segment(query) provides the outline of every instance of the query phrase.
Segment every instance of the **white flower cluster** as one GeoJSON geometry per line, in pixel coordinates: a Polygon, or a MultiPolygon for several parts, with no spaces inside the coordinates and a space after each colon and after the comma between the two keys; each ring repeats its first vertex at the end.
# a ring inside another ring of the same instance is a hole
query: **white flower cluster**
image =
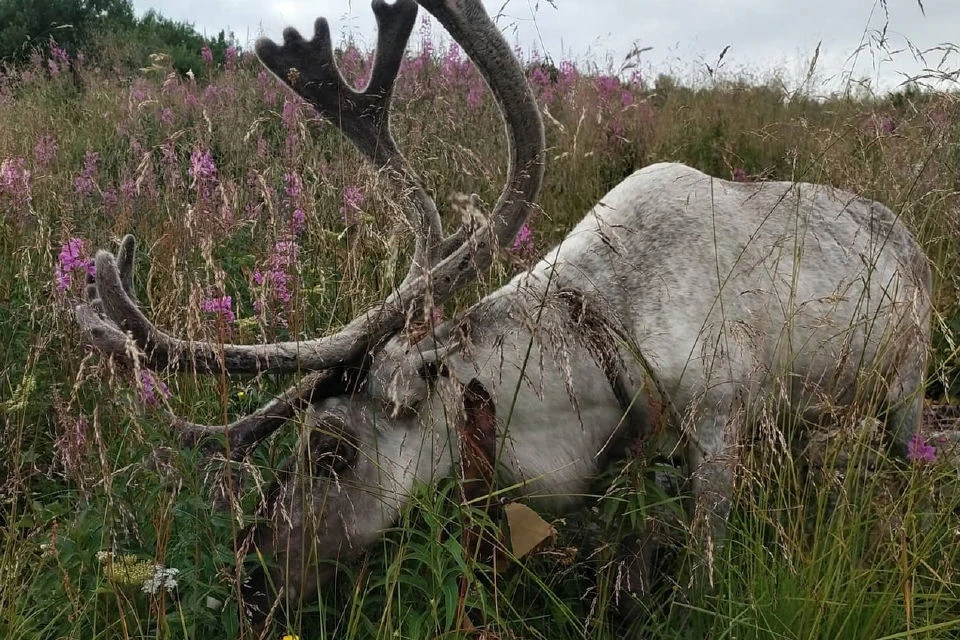
{"type": "Polygon", "coordinates": [[[177,586],[176,576],[180,573],[178,569],[165,567],[162,565],[155,565],[152,576],[147,579],[143,582],[142,591],[147,594],[154,595],[164,588],[170,594],[177,586]]]}

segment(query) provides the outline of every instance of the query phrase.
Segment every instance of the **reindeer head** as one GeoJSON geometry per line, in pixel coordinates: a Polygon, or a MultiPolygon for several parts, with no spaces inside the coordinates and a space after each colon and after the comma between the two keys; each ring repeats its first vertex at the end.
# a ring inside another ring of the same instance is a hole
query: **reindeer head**
{"type": "MultiPolygon", "coordinates": [[[[418,10],[415,0],[372,1],[378,27],[376,56],[368,85],[360,92],[347,85],[336,66],[327,21],[320,17],[309,42],[293,29],[285,29],[283,45],[261,39],[256,50],[264,65],[333,124],[405,194],[405,213],[417,236],[409,272],[392,295],[333,334],[311,340],[252,345],[202,343],[180,339],[159,329],[143,314],[134,297],[134,238],[127,235],[116,255],[101,250],[96,257],[96,277],[88,283],[86,301],[75,308],[76,317],[94,345],[111,356],[152,368],[209,373],[309,372],[268,405],[227,425],[200,425],[178,418],[173,421],[188,443],[208,434],[226,434],[228,456],[237,460],[296,415],[305,415],[298,448],[281,470],[265,505],[269,517],[251,532],[250,538],[264,556],[272,557],[274,569],[256,575],[249,591],[259,599],[261,615],[269,611],[273,590],[283,590],[288,602],[308,598],[329,571],[321,560],[340,557],[362,548],[397,513],[398,497],[389,482],[376,480],[385,474],[377,454],[384,442],[412,440],[406,450],[429,450],[432,429],[423,428],[422,417],[434,413],[431,403],[444,402],[450,394],[429,394],[428,383],[439,375],[435,345],[412,345],[401,333],[409,319],[422,316],[425,303],[441,304],[491,266],[496,248],[508,245],[527,217],[542,181],[544,139],[539,113],[518,61],[478,0],[419,0],[476,64],[497,100],[508,133],[508,178],[497,203],[480,225],[463,227],[445,237],[438,208],[399,149],[390,131],[389,109],[395,81],[418,10]]],[[[399,460],[394,473],[416,473],[436,460],[399,460]]]]}

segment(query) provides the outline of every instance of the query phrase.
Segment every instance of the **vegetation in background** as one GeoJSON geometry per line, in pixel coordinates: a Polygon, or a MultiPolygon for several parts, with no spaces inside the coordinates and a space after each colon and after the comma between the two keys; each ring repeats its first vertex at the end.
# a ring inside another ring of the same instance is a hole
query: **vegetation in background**
{"type": "MultiPolygon", "coordinates": [[[[402,268],[409,234],[399,219],[395,194],[332,127],[287,93],[251,59],[224,45],[221,56],[159,17],[147,15],[140,25],[185,43],[182,51],[141,64],[153,41],[130,43],[113,62],[76,65],[80,82],[39,56],[0,74],[0,622],[0,638],[252,638],[239,624],[237,605],[240,534],[290,444],[289,432],[263,447],[243,472],[254,475],[235,513],[216,512],[210,494],[223,470],[176,443],[165,409],[211,423],[252,410],[288,382],[274,377],[215,379],[125,370],[87,348],[71,315],[96,252],[132,231],[140,239],[137,294],[159,326],[181,335],[208,340],[257,341],[327,334],[390,292],[402,268]],[[189,62],[196,79],[178,72],[189,62]]],[[[908,463],[877,456],[867,417],[845,422],[816,465],[796,460],[773,429],[759,434],[741,470],[729,541],[711,556],[713,589],[686,580],[702,557],[678,552],[676,581],[636,604],[623,591],[623,543],[677,509],[674,498],[658,493],[641,458],[610,474],[579,513],[557,521],[557,545],[496,576],[462,551],[460,532],[468,518],[451,483],[421,490],[400,520],[363,561],[342,567],[342,579],[324,589],[320,604],[295,613],[289,628],[272,630],[312,638],[656,638],[940,638],[960,629],[960,546],[955,463],[945,450],[923,451],[908,463]],[[462,577],[470,582],[462,603],[484,636],[463,631],[456,617],[462,577]]],[[[692,88],[670,80],[586,73],[571,63],[549,64],[531,55],[527,75],[543,108],[548,140],[547,173],[540,208],[491,275],[442,311],[448,317],[527,265],[561,239],[604,192],[638,168],[656,161],[683,161],[719,177],[743,181],[796,180],[832,184],[891,205],[920,239],[934,265],[937,311],[929,396],[953,404],[960,395],[960,220],[960,102],[955,94],[912,91],[877,99],[808,99],[753,78],[719,79],[692,88]]],[[[435,195],[450,229],[460,222],[452,195],[476,192],[484,202],[495,202],[505,173],[503,125],[480,78],[456,47],[440,46],[423,35],[420,50],[405,60],[395,99],[393,127],[401,146],[435,195]]],[[[339,57],[347,78],[363,85],[371,56],[345,43],[339,57]]]]}
{"type": "Polygon", "coordinates": [[[175,69],[184,74],[191,70],[203,74],[207,57],[220,63],[227,61],[228,49],[238,50],[232,36],[221,30],[216,37],[210,38],[200,34],[190,24],[166,18],[152,9],[139,18],[134,15],[131,0],[0,0],[0,64],[21,64],[31,59],[37,71],[58,72],[78,61],[131,71],[151,65],[150,54],[166,53],[175,69]]]}

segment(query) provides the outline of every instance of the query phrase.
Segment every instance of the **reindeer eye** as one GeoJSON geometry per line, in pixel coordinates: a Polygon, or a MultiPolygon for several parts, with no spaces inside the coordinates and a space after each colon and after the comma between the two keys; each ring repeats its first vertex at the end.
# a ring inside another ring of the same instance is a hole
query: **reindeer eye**
{"type": "Polygon", "coordinates": [[[440,377],[449,377],[449,369],[445,364],[434,362],[425,362],[418,370],[418,374],[422,379],[430,381],[435,380],[440,377]]]}

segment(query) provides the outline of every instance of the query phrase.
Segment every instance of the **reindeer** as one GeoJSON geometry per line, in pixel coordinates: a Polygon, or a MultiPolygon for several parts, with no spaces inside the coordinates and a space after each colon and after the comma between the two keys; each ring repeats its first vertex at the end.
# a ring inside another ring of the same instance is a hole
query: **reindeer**
{"type": "Polygon", "coordinates": [[[793,182],[737,183],[716,179],[681,164],[654,164],[636,172],[607,193],[563,241],[540,261],[462,313],[418,338],[411,325],[491,267],[498,248],[508,245],[535,205],[544,167],[544,137],[540,114],[521,67],[479,0],[372,0],[379,34],[371,78],[362,92],[348,86],[335,65],[327,21],[318,18],[311,41],[287,28],[281,45],[262,39],[256,49],[262,64],[332,123],[405,194],[405,212],[417,235],[409,271],[391,295],[332,335],[301,341],[251,345],[192,342],[172,336],[151,323],[134,300],[134,238],[127,235],[116,256],[103,250],[96,255],[96,275],[75,315],[93,344],[105,353],[156,369],[238,374],[309,372],[269,404],[227,425],[199,425],[178,418],[176,425],[189,438],[224,433],[228,455],[237,460],[290,420],[302,424],[299,443],[267,494],[267,518],[252,527],[250,541],[272,564],[247,586],[263,617],[275,603],[315,599],[335,560],[357,555],[397,518],[415,485],[464,469],[464,417],[487,422],[486,450],[501,478],[548,509],[570,509],[609,460],[623,454],[625,439],[639,439],[684,462],[692,510],[708,522],[704,535],[722,536],[745,427],[770,405],[818,421],[864,397],[877,398],[893,448],[902,450],[919,424],[931,313],[931,276],[924,252],[894,212],[880,204],[828,186],[793,182]],[[501,195],[490,213],[445,236],[436,204],[390,134],[389,110],[394,83],[420,4],[435,17],[478,67],[498,103],[508,135],[508,174],[501,195]]]}

